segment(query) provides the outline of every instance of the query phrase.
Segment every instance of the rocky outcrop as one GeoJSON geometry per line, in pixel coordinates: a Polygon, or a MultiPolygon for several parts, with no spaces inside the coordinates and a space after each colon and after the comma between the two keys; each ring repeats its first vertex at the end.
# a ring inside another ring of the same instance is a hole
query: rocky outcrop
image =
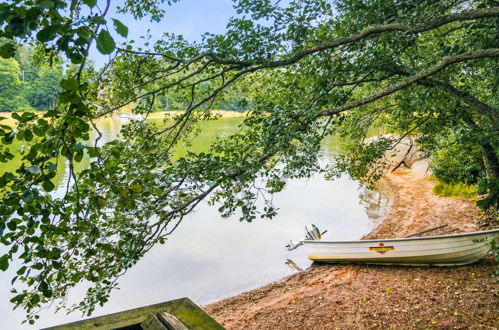
{"type": "MultiPolygon", "coordinates": [[[[400,136],[393,134],[388,134],[381,136],[382,137],[395,141],[396,145],[391,149],[387,150],[385,153],[384,159],[389,165],[386,172],[411,172],[415,174],[422,174],[427,175],[430,171],[430,164],[429,160],[417,144],[412,137],[405,137],[400,140],[400,136]]],[[[373,138],[366,140],[367,144],[381,137],[373,137],[373,138]]]]}

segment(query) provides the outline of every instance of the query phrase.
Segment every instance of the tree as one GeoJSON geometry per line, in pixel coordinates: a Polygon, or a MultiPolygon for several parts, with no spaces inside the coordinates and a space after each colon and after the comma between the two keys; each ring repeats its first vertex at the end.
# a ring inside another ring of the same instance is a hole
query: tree
{"type": "MultiPolygon", "coordinates": [[[[481,148],[489,196],[483,206],[497,205],[498,151],[497,71],[499,52],[497,33],[499,10],[496,1],[453,1],[310,0],[292,1],[285,7],[270,0],[234,1],[239,15],[230,21],[225,35],[205,35],[203,42],[191,44],[179,36],[167,35],[147,50],[133,48],[132,44],[116,45],[112,34],[128,35],[122,22],[108,18],[110,0],[96,6],[96,1],[54,1],[35,2],[25,1],[0,5],[1,35],[11,41],[0,48],[1,56],[12,56],[18,39],[36,38],[48,54],[63,54],[74,64],[74,75],[62,80],[57,106],[40,117],[28,113],[14,116],[20,123],[15,133],[4,126],[4,145],[14,138],[35,140],[17,172],[4,174],[0,179],[3,232],[0,241],[11,249],[0,260],[0,268],[5,270],[14,257],[23,262],[16,279],[28,286],[11,300],[26,310],[31,320],[37,308],[52,301],[63,301],[69,289],[84,279],[93,284],[78,308],[90,314],[96,305],[105,303],[119,276],[138,261],[154,244],[161,243],[203,199],[216,204],[224,217],[240,209],[244,221],[274,216],[276,211],[267,199],[262,211],[254,205],[257,198],[282,191],[286,178],[305,177],[324,170],[333,176],[339,169],[357,176],[378,176],[373,164],[385,150],[392,148],[399,140],[380,139],[371,145],[362,143],[369,127],[380,123],[403,136],[411,134],[429,148],[444,148],[439,135],[455,134],[461,143],[481,148]],[[196,122],[210,118],[209,110],[223,94],[247,89],[253,107],[237,134],[216,141],[208,151],[175,158],[175,144],[192,136],[196,122]],[[83,145],[81,140],[88,140],[94,121],[134,102],[136,113],[149,114],[157,100],[173,90],[184,99],[187,109],[160,128],[143,121],[134,122],[122,129],[123,140],[115,140],[101,147],[83,145]],[[340,134],[353,142],[351,150],[331,168],[320,168],[317,159],[321,141],[327,134],[340,134]],[[68,159],[72,183],[62,199],[50,195],[57,157],[68,159]],[[110,63],[97,73],[85,68],[91,43],[95,42],[100,53],[111,54],[110,63]],[[88,169],[75,173],[74,164],[82,160],[85,151],[93,158],[88,169]],[[101,85],[110,86],[105,100],[97,99],[97,91],[101,85]]],[[[126,1],[119,10],[140,18],[150,14],[153,19],[161,19],[160,1],[126,1]]],[[[3,151],[1,158],[8,162],[8,154],[3,151]]]]}
{"type": "Polygon", "coordinates": [[[17,111],[24,105],[23,100],[19,92],[22,88],[22,83],[19,79],[20,72],[18,63],[13,59],[0,59],[0,111],[6,112],[17,111]]]}
{"type": "Polygon", "coordinates": [[[52,67],[48,66],[43,66],[37,70],[36,76],[28,85],[24,93],[26,99],[33,108],[40,110],[46,110],[54,108],[58,96],[62,89],[60,86],[60,82],[63,78],[62,65],[53,65],[52,67]]]}
{"type": "Polygon", "coordinates": [[[58,58],[53,58],[47,63],[42,59],[36,59],[41,55],[36,53],[36,49],[21,46],[17,50],[13,58],[5,59],[1,59],[2,80],[1,85],[2,95],[0,98],[1,106],[0,110],[5,112],[32,110],[46,110],[50,108],[54,108],[55,103],[61,90],[60,82],[63,78],[63,68],[58,58]]]}
{"type": "Polygon", "coordinates": [[[20,78],[24,83],[22,92],[22,96],[30,106],[37,110],[47,110],[53,108],[57,99],[58,95],[61,91],[60,82],[64,77],[62,63],[59,57],[52,55],[45,58],[43,50],[38,47],[32,47],[20,46],[13,57],[18,61],[21,72],[20,78]]]}

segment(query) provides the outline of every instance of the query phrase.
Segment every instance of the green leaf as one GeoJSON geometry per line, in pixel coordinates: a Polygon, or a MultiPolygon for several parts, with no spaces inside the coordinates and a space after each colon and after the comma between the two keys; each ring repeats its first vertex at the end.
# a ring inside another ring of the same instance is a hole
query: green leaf
{"type": "Polygon", "coordinates": [[[17,132],[13,131],[7,134],[5,134],[4,139],[3,138],[5,144],[11,144],[13,141],[16,134],[16,133],[17,132]]]}
{"type": "Polygon", "coordinates": [[[99,247],[105,252],[109,253],[113,253],[114,251],[114,250],[111,244],[101,244],[99,247]]]}
{"type": "Polygon", "coordinates": [[[97,48],[99,52],[106,55],[106,54],[110,54],[114,51],[115,47],[115,43],[113,38],[111,36],[107,30],[101,30],[98,36],[97,41],[97,48]]]}
{"type": "Polygon", "coordinates": [[[27,130],[25,131],[24,132],[24,139],[27,141],[31,141],[33,138],[34,137],[32,131],[28,130],[27,130]]]}
{"type": "Polygon", "coordinates": [[[39,137],[41,137],[45,135],[45,130],[46,132],[47,127],[44,127],[37,126],[33,127],[33,133],[39,137]]]}
{"type": "Polygon", "coordinates": [[[24,274],[26,270],[26,266],[22,266],[17,272],[18,275],[22,275],[24,274]]]}
{"type": "Polygon", "coordinates": [[[32,6],[36,8],[49,9],[54,8],[55,4],[53,1],[43,1],[38,3],[34,6],[32,6]]]}
{"type": "Polygon", "coordinates": [[[46,166],[46,169],[48,169],[48,171],[52,173],[52,172],[56,172],[57,168],[57,167],[54,163],[50,162],[48,162],[46,166]]]}
{"type": "Polygon", "coordinates": [[[106,199],[103,198],[99,196],[97,198],[97,203],[100,208],[104,208],[107,204],[107,203],[106,199]]]}
{"type": "Polygon", "coordinates": [[[1,257],[0,258],[0,270],[5,271],[7,270],[9,266],[8,255],[6,254],[1,257]]]}
{"type": "Polygon", "coordinates": [[[129,187],[129,189],[136,193],[142,192],[142,186],[138,184],[134,184],[129,187]]]}
{"type": "Polygon", "coordinates": [[[120,21],[116,19],[113,19],[114,26],[117,33],[121,35],[122,37],[127,38],[128,34],[129,31],[127,26],[126,26],[120,21]]]}
{"type": "Polygon", "coordinates": [[[16,304],[16,305],[21,303],[23,301],[27,294],[25,293],[17,295],[11,299],[10,298],[10,302],[16,304]]]}
{"type": "Polygon", "coordinates": [[[103,16],[93,16],[91,19],[92,22],[99,25],[105,25],[107,21],[106,20],[103,16]]]}
{"type": "Polygon", "coordinates": [[[126,204],[126,206],[128,209],[132,209],[135,208],[135,204],[134,200],[128,200],[126,204]]]}
{"type": "Polygon", "coordinates": [[[73,78],[67,78],[69,79],[65,79],[61,80],[60,84],[63,89],[70,91],[75,91],[78,89],[79,85],[77,80],[73,78]]]}
{"type": "Polygon", "coordinates": [[[42,291],[43,295],[47,298],[53,297],[52,296],[52,290],[45,281],[42,281],[40,284],[40,291],[42,291]]]}
{"type": "Polygon", "coordinates": [[[11,41],[10,41],[0,46],[0,56],[3,58],[10,58],[14,56],[15,54],[16,49],[16,45],[11,41]]]}
{"type": "Polygon", "coordinates": [[[74,155],[74,160],[77,162],[81,162],[81,161],[83,158],[84,153],[80,151],[81,152],[76,152],[74,155]]]}
{"type": "Polygon", "coordinates": [[[55,189],[55,185],[49,180],[47,180],[43,182],[42,185],[45,190],[45,191],[49,192],[54,190],[55,189]]]}
{"type": "Polygon", "coordinates": [[[27,167],[26,169],[29,173],[34,174],[39,174],[41,173],[41,169],[37,166],[29,166],[31,167],[27,167]]]}
{"type": "Polygon", "coordinates": [[[29,204],[30,203],[34,201],[35,197],[36,197],[34,192],[32,190],[28,189],[29,190],[26,190],[22,196],[22,198],[25,202],[29,204]]]}
{"type": "Polygon", "coordinates": [[[39,42],[47,42],[51,40],[56,36],[58,31],[59,31],[60,26],[58,25],[52,25],[44,28],[39,31],[36,36],[39,42]]]}
{"type": "Polygon", "coordinates": [[[7,225],[7,227],[10,229],[8,230],[15,231],[17,228],[17,223],[14,221],[10,221],[7,225]]]}
{"type": "Polygon", "coordinates": [[[91,8],[95,7],[97,3],[97,0],[82,0],[82,2],[91,8]]]}
{"type": "Polygon", "coordinates": [[[25,112],[20,116],[19,120],[23,122],[27,122],[35,118],[36,116],[37,115],[32,112],[25,112]]]}

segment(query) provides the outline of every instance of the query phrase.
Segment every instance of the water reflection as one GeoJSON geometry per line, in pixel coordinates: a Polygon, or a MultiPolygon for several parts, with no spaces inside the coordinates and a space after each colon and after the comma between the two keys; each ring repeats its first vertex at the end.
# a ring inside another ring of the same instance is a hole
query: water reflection
{"type": "Polygon", "coordinates": [[[365,186],[361,186],[360,190],[359,199],[360,199],[359,204],[364,208],[367,215],[371,222],[373,227],[378,226],[387,216],[390,209],[390,202],[391,202],[389,189],[386,183],[382,179],[376,184],[375,189],[370,189],[365,186]]]}

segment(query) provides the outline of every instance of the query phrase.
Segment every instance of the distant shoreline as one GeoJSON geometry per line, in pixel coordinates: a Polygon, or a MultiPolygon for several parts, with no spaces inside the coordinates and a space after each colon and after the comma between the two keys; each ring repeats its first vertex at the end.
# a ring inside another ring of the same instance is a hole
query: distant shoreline
{"type": "MultiPolygon", "coordinates": [[[[218,110],[214,109],[216,110],[210,110],[210,112],[219,115],[224,118],[231,117],[243,117],[247,115],[248,114],[248,110],[242,112],[230,110],[218,110]]],[[[160,111],[152,112],[150,113],[149,118],[155,118],[151,116],[155,116],[160,117],[162,118],[165,115],[169,114],[170,115],[176,115],[181,114],[185,112],[185,110],[169,110],[167,111],[160,111]]],[[[0,112],[0,116],[4,117],[11,118],[12,112],[0,112]]],[[[42,113],[45,111],[34,111],[37,113],[42,113]]],[[[114,114],[118,114],[119,113],[117,110],[114,114]]]]}
{"type": "Polygon", "coordinates": [[[17,121],[10,116],[12,116],[12,112],[0,112],[0,117],[4,117],[7,118],[7,119],[0,121],[1,124],[11,125],[13,126],[17,121]]]}
{"type": "MultiPolygon", "coordinates": [[[[213,114],[219,115],[222,118],[229,118],[244,117],[247,115],[248,111],[240,112],[236,111],[224,110],[211,110],[209,111],[213,114]]],[[[151,119],[161,119],[168,115],[171,116],[176,116],[185,113],[185,111],[183,110],[171,110],[167,111],[158,111],[149,113],[148,118],[151,119]]],[[[119,113],[115,113],[116,116],[119,113]]]]}
{"type": "MultiPolygon", "coordinates": [[[[218,118],[242,118],[248,115],[248,111],[240,112],[236,111],[224,110],[210,110],[211,113],[218,115],[218,118]]],[[[164,111],[152,112],[148,115],[147,119],[163,119],[167,115],[172,116],[176,116],[181,114],[186,111],[180,110],[172,110],[170,111],[164,111]]],[[[0,117],[4,117],[8,119],[0,121],[1,124],[7,124],[5,125],[15,126],[18,120],[12,119],[12,112],[0,112],[0,117]]],[[[121,114],[118,112],[114,112],[111,116],[115,118],[121,114]]],[[[36,113],[43,113],[43,111],[36,111],[36,113]]]]}

